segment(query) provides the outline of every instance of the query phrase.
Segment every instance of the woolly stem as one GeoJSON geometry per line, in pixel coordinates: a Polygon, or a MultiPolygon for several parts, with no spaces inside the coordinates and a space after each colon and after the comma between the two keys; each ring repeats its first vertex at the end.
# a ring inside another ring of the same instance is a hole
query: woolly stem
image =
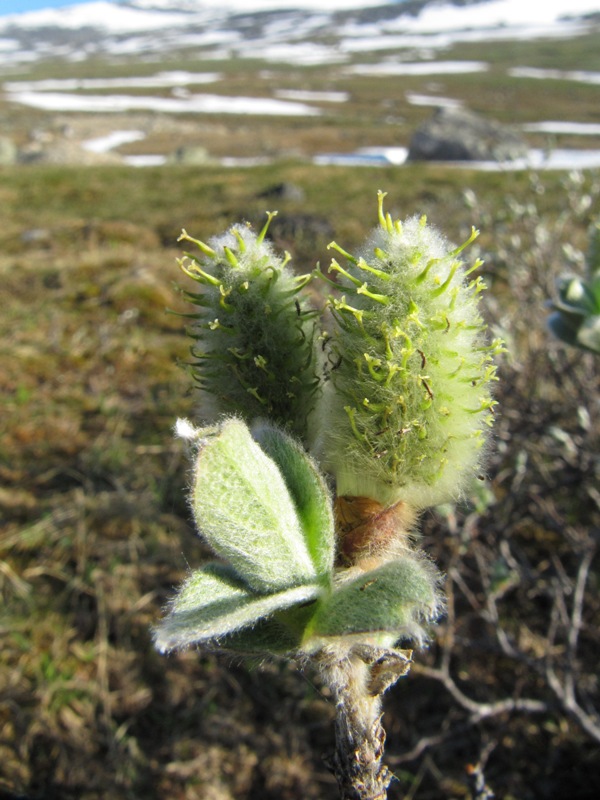
{"type": "Polygon", "coordinates": [[[329,767],[337,779],[341,800],[386,800],[388,787],[393,776],[389,769],[383,764],[385,732],[381,723],[382,711],[382,696],[385,690],[408,672],[410,665],[410,651],[400,651],[368,646],[357,646],[344,654],[333,650],[323,650],[316,656],[323,681],[332,691],[336,707],[335,733],[336,741],[335,752],[329,760],[329,767]]]}

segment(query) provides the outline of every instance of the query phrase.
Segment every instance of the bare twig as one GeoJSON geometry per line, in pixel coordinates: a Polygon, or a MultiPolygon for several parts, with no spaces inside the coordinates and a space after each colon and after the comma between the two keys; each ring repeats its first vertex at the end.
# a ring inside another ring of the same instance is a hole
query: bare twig
{"type": "Polygon", "coordinates": [[[487,703],[480,703],[471,699],[461,691],[449,673],[445,670],[428,667],[424,665],[414,664],[414,672],[437,681],[442,684],[457,703],[471,715],[471,725],[484,719],[507,713],[518,712],[540,713],[548,711],[548,705],[541,701],[527,698],[505,699],[487,703]]]}
{"type": "Polygon", "coordinates": [[[446,741],[451,736],[456,735],[456,728],[452,728],[440,733],[434,735],[421,737],[415,746],[411,750],[401,754],[395,755],[390,759],[390,763],[397,765],[413,761],[417,759],[428,749],[439,745],[446,741]]]}
{"type": "Polygon", "coordinates": [[[467,765],[466,772],[472,789],[472,793],[473,800],[492,800],[495,796],[494,792],[488,784],[485,777],[484,771],[490,754],[495,746],[495,742],[488,742],[481,752],[477,763],[467,765]]]}
{"type": "Polygon", "coordinates": [[[587,713],[577,701],[575,689],[575,665],[579,635],[581,631],[585,588],[592,560],[595,552],[593,548],[589,548],[584,554],[579,565],[573,595],[573,603],[570,618],[567,641],[567,659],[564,678],[562,683],[555,670],[551,660],[547,661],[545,672],[547,682],[563,709],[581,726],[583,730],[597,742],[600,742],[600,717],[595,713],[587,713]]]}
{"type": "Polygon", "coordinates": [[[488,785],[481,764],[477,764],[475,765],[469,765],[467,769],[467,774],[473,790],[473,800],[491,800],[496,796],[488,785]]]}

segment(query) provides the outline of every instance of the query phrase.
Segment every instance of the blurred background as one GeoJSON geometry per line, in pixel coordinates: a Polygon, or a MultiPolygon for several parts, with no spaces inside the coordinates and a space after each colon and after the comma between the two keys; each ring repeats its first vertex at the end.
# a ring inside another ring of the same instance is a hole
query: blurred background
{"type": "Polygon", "coordinates": [[[600,3],[589,0],[548,0],[543,5],[505,0],[373,2],[298,0],[149,0],[72,2],[0,1],[0,798],[43,800],[265,800],[334,799],[338,791],[323,759],[333,748],[333,707],[311,672],[285,663],[247,665],[195,650],[168,658],[153,651],[150,634],[175,585],[208,554],[192,527],[186,499],[190,463],[171,431],[177,416],[198,416],[197,399],[183,364],[189,356],[184,320],[171,312],[189,312],[179,290],[187,281],[177,267],[179,231],[206,240],[240,219],[262,226],[266,210],[279,209],[269,234],[302,274],[331,259],[326,246],[334,237],[351,251],[376,223],[376,191],[383,189],[393,216],[424,214],[454,242],[465,240],[473,224],[482,232],[467,258],[484,258],[484,312],[492,334],[505,337],[509,349],[500,366],[497,421],[486,473],[463,502],[430,510],[422,517],[422,544],[445,572],[449,611],[408,676],[386,695],[387,761],[395,775],[389,797],[427,800],[486,797],[480,783],[504,799],[596,798],[600,790],[599,577],[597,550],[600,527],[600,356],[554,339],[546,324],[561,275],[587,275],[591,225],[600,212],[600,3]]]}

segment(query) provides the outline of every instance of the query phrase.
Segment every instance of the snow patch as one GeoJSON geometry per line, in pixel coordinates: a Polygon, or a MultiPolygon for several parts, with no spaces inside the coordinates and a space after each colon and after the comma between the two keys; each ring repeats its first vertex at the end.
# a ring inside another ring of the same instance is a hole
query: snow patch
{"type": "Polygon", "coordinates": [[[563,134],[600,136],[600,123],[590,123],[559,121],[541,121],[543,122],[529,123],[521,126],[522,130],[530,132],[537,132],[560,135],[563,134]]]}
{"type": "Polygon", "coordinates": [[[488,63],[477,61],[427,61],[425,62],[386,62],[375,64],[357,64],[345,69],[346,74],[393,76],[408,75],[453,74],[458,74],[487,71],[488,63]]]}
{"type": "Polygon", "coordinates": [[[186,97],[162,97],[123,95],[80,95],[55,92],[33,92],[24,91],[11,93],[8,99],[13,102],[48,111],[103,113],[114,113],[135,110],[147,110],[164,113],[219,114],[243,114],[291,116],[316,116],[321,113],[319,109],[301,103],[267,98],[245,97],[234,97],[199,94],[186,97]]]}
{"type": "Polygon", "coordinates": [[[193,73],[182,71],[159,72],[152,76],[125,77],[109,79],[45,79],[33,81],[9,81],[4,83],[4,90],[10,92],[36,92],[55,91],[60,92],[84,90],[100,90],[118,88],[152,88],[184,86],[194,84],[204,84],[218,81],[223,76],[219,73],[193,73]]]}
{"type": "Polygon", "coordinates": [[[427,95],[411,92],[406,92],[405,96],[408,103],[415,106],[420,106],[442,108],[462,108],[464,104],[461,100],[439,96],[431,95],[427,95]]]}
{"type": "Polygon", "coordinates": [[[275,90],[275,96],[280,99],[304,102],[323,102],[342,103],[347,102],[350,98],[349,92],[339,92],[333,91],[329,92],[321,91],[297,90],[275,90]]]}
{"type": "MultiPolygon", "coordinates": [[[[564,171],[600,168],[600,150],[583,151],[567,149],[558,149],[548,152],[541,149],[531,149],[526,158],[507,162],[473,161],[428,162],[432,165],[442,165],[448,168],[456,168],[483,171],[557,170],[564,171]]],[[[360,166],[398,166],[405,163],[408,151],[404,148],[373,147],[362,148],[352,153],[342,154],[331,153],[314,156],[313,163],[317,165],[360,166]]]]}
{"type": "Polygon", "coordinates": [[[525,67],[516,67],[508,70],[508,74],[514,77],[528,78],[545,80],[547,79],[572,81],[593,84],[600,84],[600,72],[583,71],[581,70],[564,71],[553,69],[545,69],[525,67]]]}
{"type": "Polygon", "coordinates": [[[138,130],[122,130],[112,132],[104,136],[84,141],[82,144],[83,149],[89,152],[100,153],[105,153],[124,144],[142,140],[146,138],[146,134],[138,130]]]}

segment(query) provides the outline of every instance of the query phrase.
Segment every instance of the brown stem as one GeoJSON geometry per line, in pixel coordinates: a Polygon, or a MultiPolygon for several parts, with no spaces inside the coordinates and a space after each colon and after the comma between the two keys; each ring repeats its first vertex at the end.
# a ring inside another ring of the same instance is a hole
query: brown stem
{"type": "Polygon", "coordinates": [[[410,668],[410,656],[405,652],[362,646],[342,654],[332,651],[321,651],[318,661],[323,678],[333,693],[336,705],[336,749],[330,761],[330,766],[338,782],[341,800],[386,800],[388,787],[393,775],[383,763],[385,732],[381,724],[381,697],[384,691],[410,668]]]}

